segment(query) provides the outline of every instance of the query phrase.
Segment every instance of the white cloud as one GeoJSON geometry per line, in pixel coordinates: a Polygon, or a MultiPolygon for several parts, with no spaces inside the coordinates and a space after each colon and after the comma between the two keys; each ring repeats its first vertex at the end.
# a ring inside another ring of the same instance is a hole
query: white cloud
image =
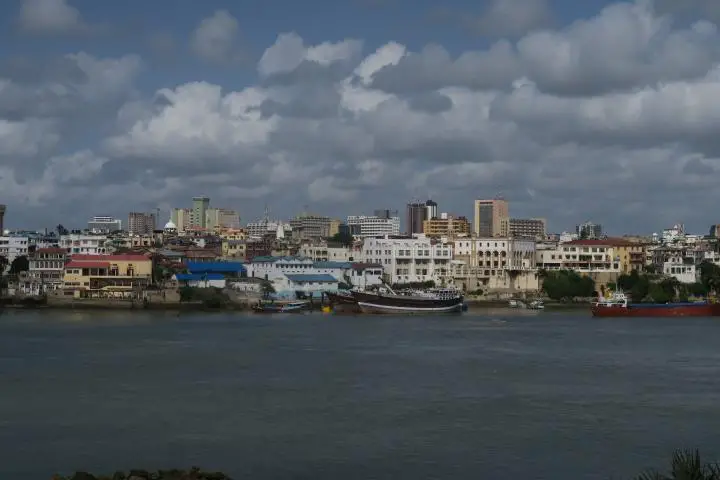
{"type": "Polygon", "coordinates": [[[193,33],[190,44],[192,52],[206,60],[219,63],[240,61],[243,57],[239,44],[239,24],[235,17],[225,10],[216,10],[213,15],[202,20],[193,33]]]}
{"type": "Polygon", "coordinates": [[[560,29],[537,31],[514,42],[503,40],[484,48],[454,55],[438,44],[413,51],[393,41],[375,48],[362,58],[362,42],[355,40],[309,44],[294,33],[280,35],[259,59],[257,82],[230,90],[207,81],[187,82],[139,95],[132,93],[141,64],[137,58],[98,59],[82,53],[65,57],[61,66],[39,71],[23,67],[15,76],[0,72],[0,155],[5,155],[0,174],[0,187],[9,200],[25,198],[69,212],[96,187],[103,185],[83,215],[117,206],[117,198],[126,198],[121,212],[150,205],[182,205],[193,192],[211,192],[214,204],[240,208],[250,220],[268,200],[278,215],[293,215],[307,202],[312,210],[335,215],[370,212],[375,208],[399,208],[414,195],[437,196],[442,210],[469,215],[474,197],[503,194],[510,200],[512,215],[548,217],[554,230],[589,218],[606,223],[611,230],[656,230],[668,222],[683,221],[697,229],[714,220],[709,206],[720,200],[713,177],[720,169],[720,143],[714,134],[720,127],[720,46],[717,29],[708,22],[675,25],[670,17],[657,14],[648,2],[610,5],[595,16],[560,29]],[[112,125],[90,126],[66,135],[61,125],[76,125],[76,119],[99,109],[107,114],[90,119],[112,118],[112,125]],[[90,146],[79,140],[94,136],[100,140],[90,146]],[[31,199],[19,185],[30,185],[31,199]]]}
{"type": "Polygon", "coordinates": [[[67,0],[22,0],[20,10],[18,21],[21,28],[28,32],[40,34],[67,34],[88,33],[94,29],[84,21],[78,9],[70,5],[67,0]]]}
{"type": "Polygon", "coordinates": [[[526,33],[533,30],[549,26],[552,18],[551,10],[547,0],[492,0],[483,15],[471,22],[470,26],[475,30],[486,35],[497,36],[513,36],[526,33]]]}

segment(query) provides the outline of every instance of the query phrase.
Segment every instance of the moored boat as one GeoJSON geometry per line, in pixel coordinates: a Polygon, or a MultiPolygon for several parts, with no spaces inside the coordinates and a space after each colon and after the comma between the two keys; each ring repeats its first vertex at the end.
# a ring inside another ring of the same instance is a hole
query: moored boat
{"type": "Polygon", "coordinates": [[[328,299],[329,304],[332,306],[340,304],[343,305],[356,305],[357,302],[350,291],[338,291],[336,292],[324,292],[324,294],[328,299]]]}
{"type": "Polygon", "coordinates": [[[297,313],[309,310],[310,306],[310,301],[295,301],[297,302],[279,303],[272,302],[268,303],[260,303],[254,306],[253,305],[253,310],[258,313],[297,313]]]}
{"type": "Polygon", "coordinates": [[[362,312],[376,314],[433,314],[462,312],[464,307],[463,297],[461,293],[454,289],[432,289],[422,292],[409,292],[405,295],[396,293],[387,286],[374,293],[353,291],[352,294],[362,312]]]}
{"type": "Polygon", "coordinates": [[[591,312],[594,317],[686,317],[690,316],[695,317],[720,316],[720,304],[706,301],[694,302],[654,303],[629,303],[628,297],[621,291],[617,291],[609,298],[600,297],[597,302],[592,305],[591,312]]]}

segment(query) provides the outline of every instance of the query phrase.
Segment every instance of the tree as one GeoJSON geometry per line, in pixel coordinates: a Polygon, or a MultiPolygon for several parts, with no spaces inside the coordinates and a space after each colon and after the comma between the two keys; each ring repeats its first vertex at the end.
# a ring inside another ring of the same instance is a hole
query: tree
{"type": "Polygon", "coordinates": [[[344,232],[339,232],[334,235],[327,240],[334,242],[342,244],[344,246],[348,246],[352,245],[354,240],[352,235],[348,233],[344,232]]]}
{"type": "Polygon", "coordinates": [[[560,270],[556,271],[545,272],[542,289],[552,300],[560,300],[568,298],[581,297],[590,297],[594,295],[594,282],[590,277],[582,276],[571,270],[560,270]]]}
{"type": "Polygon", "coordinates": [[[14,274],[16,275],[21,272],[29,271],[29,259],[25,256],[17,256],[12,262],[10,266],[10,274],[14,274]]]}
{"type": "Polygon", "coordinates": [[[56,226],[56,229],[58,233],[58,236],[66,235],[69,233],[67,229],[61,224],[60,224],[56,226]]]}
{"type": "Polygon", "coordinates": [[[705,261],[699,264],[700,279],[700,283],[702,283],[707,292],[717,292],[720,287],[720,266],[719,266],[707,261],[705,261]]]}
{"type": "Polygon", "coordinates": [[[637,480],[720,480],[720,466],[716,463],[702,463],[699,452],[695,451],[676,451],[673,455],[671,463],[671,471],[669,475],[662,474],[655,470],[647,471],[636,477],[637,480]]]}

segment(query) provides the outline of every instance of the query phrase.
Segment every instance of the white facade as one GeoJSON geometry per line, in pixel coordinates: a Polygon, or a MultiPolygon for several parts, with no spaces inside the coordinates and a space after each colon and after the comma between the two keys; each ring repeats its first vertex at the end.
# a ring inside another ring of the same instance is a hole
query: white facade
{"type": "Polygon", "coordinates": [[[291,232],[291,228],[289,224],[275,221],[259,221],[257,222],[252,222],[248,223],[245,229],[248,237],[256,237],[261,238],[268,234],[274,234],[277,238],[279,229],[283,231],[285,235],[291,232]]]}
{"type": "Polygon", "coordinates": [[[68,254],[99,255],[107,254],[111,253],[112,248],[108,245],[108,237],[103,235],[71,234],[60,236],[59,246],[67,251],[68,254]]]}
{"type": "Polygon", "coordinates": [[[109,216],[94,216],[88,223],[88,230],[93,233],[100,234],[105,233],[109,233],[122,230],[122,221],[113,217],[109,216]]]}
{"type": "Polygon", "coordinates": [[[685,238],[685,232],[684,225],[680,224],[677,224],[672,227],[663,230],[661,239],[662,243],[671,243],[685,238]]]}
{"type": "Polygon", "coordinates": [[[29,246],[33,244],[30,238],[26,236],[19,236],[12,235],[8,236],[0,236],[0,256],[7,258],[8,269],[10,265],[17,257],[28,255],[29,246]]]}
{"type": "Polygon", "coordinates": [[[516,290],[533,291],[538,289],[536,258],[536,244],[534,240],[527,239],[497,238],[466,238],[454,240],[454,259],[450,275],[452,282],[462,289],[468,291],[479,289],[486,290],[516,290]]]}
{"type": "Polygon", "coordinates": [[[330,247],[324,244],[304,244],[299,248],[298,253],[299,256],[309,258],[315,261],[353,262],[360,258],[360,252],[347,247],[330,247]]]}
{"type": "Polygon", "coordinates": [[[333,262],[313,261],[312,259],[300,257],[257,257],[250,263],[245,265],[248,277],[259,278],[272,281],[289,274],[317,275],[326,274],[330,274],[339,281],[344,281],[344,277],[349,273],[352,267],[352,263],[342,262],[333,262]]]}
{"type": "Polygon", "coordinates": [[[389,235],[399,235],[400,231],[400,221],[399,217],[384,218],[375,216],[348,216],[346,222],[354,236],[362,238],[367,237],[373,237],[389,235]]]}
{"type": "Polygon", "coordinates": [[[663,273],[668,276],[675,278],[681,283],[690,284],[697,282],[697,274],[696,265],[689,263],[685,263],[681,257],[673,257],[663,264],[663,273]]]}
{"type": "Polygon", "coordinates": [[[224,228],[237,230],[241,228],[239,214],[234,210],[219,208],[209,208],[206,212],[206,229],[211,230],[217,228],[224,228]]]}
{"type": "Polygon", "coordinates": [[[537,250],[536,257],[537,268],[548,270],[573,270],[579,273],[606,273],[617,274],[621,273],[620,259],[611,245],[603,245],[601,241],[591,240],[577,240],[577,241],[558,245],[554,248],[548,248],[537,250]]]}
{"type": "Polygon", "coordinates": [[[440,282],[447,275],[453,253],[452,245],[448,243],[434,242],[422,235],[412,238],[364,238],[361,257],[364,262],[382,265],[387,283],[396,284],[416,283],[430,281],[440,282]]]}

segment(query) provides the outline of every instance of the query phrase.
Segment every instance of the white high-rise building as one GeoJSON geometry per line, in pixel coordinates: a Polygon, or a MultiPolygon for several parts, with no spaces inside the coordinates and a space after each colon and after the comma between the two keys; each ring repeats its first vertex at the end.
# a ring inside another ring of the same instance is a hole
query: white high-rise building
{"type": "Polygon", "coordinates": [[[397,216],[388,218],[384,218],[376,216],[348,216],[346,222],[353,236],[362,238],[367,237],[375,237],[379,236],[392,235],[396,236],[400,234],[400,220],[397,216]]]}
{"type": "Polygon", "coordinates": [[[439,282],[448,275],[453,253],[452,244],[432,241],[423,235],[419,235],[413,238],[376,238],[366,237],[363,243],[361,256],[363,262],[382,265],[387,282],[394,284],[416,283],[430,281],[439,282]]]}

